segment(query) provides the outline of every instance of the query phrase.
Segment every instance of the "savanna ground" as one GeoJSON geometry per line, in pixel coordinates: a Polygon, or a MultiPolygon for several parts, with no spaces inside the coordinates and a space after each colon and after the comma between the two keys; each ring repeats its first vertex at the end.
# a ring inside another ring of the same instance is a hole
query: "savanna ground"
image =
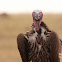
{"type": "MultiPolygon", "coordinates": [[[[31,14],[11,14],[7,16],[2,16],[4,15],[1,16],[0,14],[0,62],[22,62],[22,61],[20,57],[19,52],[17,48],[17,35],[20,33],[24,33],[29,30],[31,29],[31,27],[32,23],[33,23],[31,14]]],[[[62,40],[62,14],[44,14],[43,20],[52,31],[53,29],[56,33],[57,31],[57,33],[62,40]]],[[[61,61],[62,62],[62,58],[61,61]]]]}

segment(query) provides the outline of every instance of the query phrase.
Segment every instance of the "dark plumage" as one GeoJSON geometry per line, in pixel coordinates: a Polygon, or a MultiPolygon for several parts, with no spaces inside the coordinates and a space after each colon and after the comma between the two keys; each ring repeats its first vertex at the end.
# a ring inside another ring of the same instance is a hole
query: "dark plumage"
{"type": "Polygon", "coordinates": [[[19,51],[23,62],[29,62],[29,58],[28,60],[29,56],[28,57],[29,50],[28,41],[24,36],[22,33],[18,35],[17,38],[17,43],[18,49],[19,51]]]}
{"type": "MultiPolygon", "coordinates": [[[[28,41],[26,37],[25,39],[25,36],[23,34],[19,34],[17,37],[17,41],[18,49],[19,51],[23,62],[31,62],[29,61],[36,62],[60,62],[59,55],[59,45],[60,41],[58,35],[54,32],[49,30],[50,34],[49,32],[49,35],[49,36],[46,35],[48,35],[48,34],[46,34],[44,35],[47,36],[47,38],[47,40],[45,41],[41,39],[43,38],[37,38],[39,42],[40,40],[40,43],[39,43],[36,41],[34,45],[33,43],[32,47],[30,47],[31,45],[28,41]],[[42,45],[40,52],[38,48],[39,46],[39,45],[42,45]],[[36,51],[36,49],[37,49],[37,50],[36,51]]],[[[44,28],[46,29],[45,26],[44,28]]],[[[39,37],[39,36],[38,35],[38,37],[39,37]]]]}

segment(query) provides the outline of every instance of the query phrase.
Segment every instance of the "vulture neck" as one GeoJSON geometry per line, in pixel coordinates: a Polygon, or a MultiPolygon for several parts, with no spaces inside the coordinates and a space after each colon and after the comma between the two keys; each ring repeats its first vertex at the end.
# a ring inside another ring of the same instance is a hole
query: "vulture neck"
{"type": "Polygon", "coordinates": [[[33,17],[34,28],[35,26],[36,31],[40,31],[38,30],[42,27],[40,25],[42,22],[42,18],[39,20],[35,20],[33,17]]]}

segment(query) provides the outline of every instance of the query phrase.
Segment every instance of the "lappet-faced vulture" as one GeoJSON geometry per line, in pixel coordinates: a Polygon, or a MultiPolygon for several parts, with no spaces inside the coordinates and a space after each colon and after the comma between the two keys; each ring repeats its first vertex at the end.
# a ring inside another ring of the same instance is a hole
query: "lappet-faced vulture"
{"type": "Polygon", "coordinates": [[[38,10],[34,10],[36,11],[33,11],[32,15],[33,19],[33,29],[25,35],[21,33],[17,36],[17,43],[18,49],[19,51],[23,62],[31,62],[29,61],[34,62],[60,62],[59,55],[59,49],[60,41],[58,35],[53,31],[49,30],[45,23],[42,21],[43,14],[42,11],[38,10]],[[32,34],[33,35],[28,35],[28,34],[32,34]],[[26,37],[27,35],[28,39],[26,37]]]}

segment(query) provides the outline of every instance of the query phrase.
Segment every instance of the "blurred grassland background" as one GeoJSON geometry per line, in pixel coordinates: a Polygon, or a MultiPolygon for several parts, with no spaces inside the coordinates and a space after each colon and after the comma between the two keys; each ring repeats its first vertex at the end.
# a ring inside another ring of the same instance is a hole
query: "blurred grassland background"
{"type": "MultiPolygon", "coordinates": [[[[33,24],[32,15],[30,14],[1,14],[0,17],[0,62],[22,62],[22,61],[20,57],[17,47],[17,35],[20,33],[26,33],[27,30],[28,32],[31,28],[32,22],[33,24]]],[[[44,14],[43,19],[43,20],[51,30],[53,30],[58,34],[61,39],[62,39],[62,14],[44,14]]],[[[62,58],[61,61],[62,62],[62,58]]]]}

